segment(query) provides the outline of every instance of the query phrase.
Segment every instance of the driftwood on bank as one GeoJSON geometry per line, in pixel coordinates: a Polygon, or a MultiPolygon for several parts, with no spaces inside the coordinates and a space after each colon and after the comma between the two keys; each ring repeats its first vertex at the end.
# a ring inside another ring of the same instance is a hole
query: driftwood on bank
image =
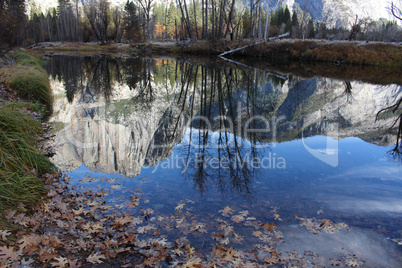
{"type": "Polygon", "coordinates": [[[274,37],[268,38],[268,40],[265,40],[261,41],[251,44],[238,48],[224,52],[224,53],[219,54],[219,57],[223,57],[225,55],[234,53],[234,52],[242,50],[249,47],[254,46],[258,44],[263,43],[267,41],[271,41],[277,39],[283,38],[287,36],[289,36],[290,33],[288,32],[281,35],[274,37]]]}
{"type": "Polygon", "coordinates": [[[275,72],[268,72],[258,68],[253,67],[243,63],[229,59],[228,59],[224,57],[218,56],[223,60],[232,63],[236,65],[245,67],[253,70],[257,70],[260,71],[265,72],[270,75],[272,75],[281,79],[285,81],[288,79],[287,77],[279,73],[275,72]]]}

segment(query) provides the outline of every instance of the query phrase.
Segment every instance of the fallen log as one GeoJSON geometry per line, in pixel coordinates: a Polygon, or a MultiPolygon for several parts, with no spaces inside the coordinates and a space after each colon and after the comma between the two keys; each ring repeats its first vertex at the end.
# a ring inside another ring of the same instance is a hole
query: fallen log
{"type": "Polygon", "coordinates": [[[253,44],[250,44],[242,47],[227,51],[223,53],[219,54],[219,57],[221,57],[225,55],[234,53],[234,52],[242,50],[249,47],[254,46],[261,43],[268,41],[273,41],[271,40],[279,39],[284,37],[289,36],[290,33],[288,32],[281,35],[274,37],[268,38],[268,40],[264,40],[257,42],[253,44]]]}

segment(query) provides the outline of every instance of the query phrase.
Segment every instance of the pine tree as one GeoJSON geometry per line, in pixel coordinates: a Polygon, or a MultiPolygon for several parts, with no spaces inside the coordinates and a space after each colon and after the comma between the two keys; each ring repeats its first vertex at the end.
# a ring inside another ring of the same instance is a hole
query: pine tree
{"type": "Polygon", "coordinates": [[[177,18],[177,8],[174,3],[173,0],[171,0],[169,6],[167,14],[167,32],[169,36],[171,36],[175,34],[175,22],[177,18]]]}

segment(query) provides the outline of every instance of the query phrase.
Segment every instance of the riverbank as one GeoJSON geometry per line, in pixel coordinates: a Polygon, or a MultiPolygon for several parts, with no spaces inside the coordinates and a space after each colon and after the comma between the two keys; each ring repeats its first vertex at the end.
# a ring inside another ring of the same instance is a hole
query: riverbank
{"type": "Polygon", "coordinates": [[[158,54],[181,55],[187,54],[209,56],[217,56],[225,52],[232,51],[234,53],[228,53],[223,57],[245,58],[260,58],[273,63],[287,64],[292,61],[307,62],[325,62],[334,63],[338,65],[348,64],[366,66],[372,66],[390,68],[397,70],[402,67],[402,46],[398,44],[377,42],[355,42],[343,41],[309,40],[281,39],[282,40],[260,41],[249,40],[235,41],[223,41],[214,43],[205,41],[196,41],[192,43],[188,43],[178,44],[174,42],[124,43],[112,43],[105,45],[101,45],[97,43],[41,43],[32,48],[41,52],[69,54],[68,53],[87,55],[90,54],[114,54],[129,55],[158,54]]]}
{"type": "Polygon", "coordinates": [[[51,90],[47,73],[42,67],[39,59],[23,51],[19,50],[11,53],[3,59],[0,65],[0,230],[17,231],[21,226],[11,224],[5,218],[5,213],[8,209],[17,207],[20,212],[36,206],[39,201],[47,192],[43,178],[46,173],[53,171],[54,166],[45,154],[47,150],[45,143],[48,127],[43,118],[51,112],[52,102],[51,90]]]}

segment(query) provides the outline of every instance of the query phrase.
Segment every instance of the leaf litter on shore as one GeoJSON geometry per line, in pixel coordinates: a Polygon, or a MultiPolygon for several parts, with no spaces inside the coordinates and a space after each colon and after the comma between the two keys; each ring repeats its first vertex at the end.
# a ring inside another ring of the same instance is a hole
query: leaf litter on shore
{"type": "MultiPolygon", "coordinates": [[[[162,214],[150,207],[147,200],[143,199],[140,190],[126,190],[121,187],[101,188],[97,190],[70,186],[68,177],[60,174],[48,174],[46,178],[49,192],[34,212],[7,211],[6,217],[9,222],[23,226],[16,234],[17,241],[6,246],[0,247],[0,262],[3,266],[14,267],[21,265],[38,265],[48,267],[78,267],[106,263],[123,267],[169,266],[194,267],[264,267],[276,265],[287,265],[294,267],[321,266],[322,258],[312,252],[280,252],[277,247],[286,240],[277,223],[282,221],[276,208],[272,211],[272,221],[261,221],[259,215],[254,215],[248,210],[238,210],[227,205],[216,211],[209,213],[210,219],[192,212],[195,201],[189,200],[182,200],[172,207],[173,214],[162,214]],[[128,191],[131,195],[127,200],[118,195],[111,197],[112,191],[128,191]]],[[[308,231],[315,233],[322,231],[330,233],[349,228],[344,224],[335,224],[326,219],[318,220],[303,218],[297,218],[308,231]]],[[[364,263],[355,256],[339,258],[326,259],[326,265],[334,264],[354,267],[358,267],[364,263]]],[[[6,241],[10,233],[6,230],[0,230],[1,238],[6,241]]],[[[85,182],[98,181],[85,177],[85,182]]]]}

